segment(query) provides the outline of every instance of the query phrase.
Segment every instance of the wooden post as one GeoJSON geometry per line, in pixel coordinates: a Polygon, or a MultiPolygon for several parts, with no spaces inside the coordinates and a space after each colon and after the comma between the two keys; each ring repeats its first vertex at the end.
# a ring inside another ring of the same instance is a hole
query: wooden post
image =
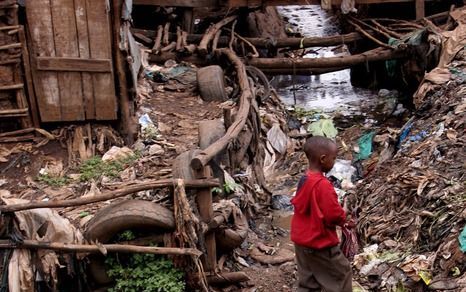
{"type": "Polygon", "coordinates": [[[194,16],[193,8],[183,8],[182,19],[182,27],[183,31],[185,31],[189,34],[193,34],[194,16]]]}
{"type": "MultiPolygon", "coordinates": [[[[196,202],[198,206],[200,216],[203,221],[208,224],[213,218],[212,194],[212,190],[209,186],[209,188],[204,188],[199,190],[196,197],[196,202]]],[[[206,252],[205,257],[201,258],[203,262],[206,272],[211,272],[215,271],[217,262],[216,255],[216,250],[215,233],[212,231],[205,233],[205,246],[206,252]]],[[[212,174],[211,170],[209,166],[205,166],[199,170],[194,170],[195,178],[211,178],[212,174]]]]}
{"type": "Polygon", "coordinates": [[[421,19],[425,17],[425,4],[424,0],[417,0],[415,1],[416,13],[416,20],[417,20],[421,19]]]}

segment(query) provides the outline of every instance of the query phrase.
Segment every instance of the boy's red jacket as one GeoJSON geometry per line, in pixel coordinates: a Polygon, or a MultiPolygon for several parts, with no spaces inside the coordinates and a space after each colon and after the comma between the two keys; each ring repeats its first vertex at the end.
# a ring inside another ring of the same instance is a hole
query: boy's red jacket
{"type": "Polygon", "coordinates": [[[304,177],[300,180],[295,197],[291,201],[294,206],[294,213],[291,223],[291,240],[298,245],[315,249],[320,249],[337,246],[339,241],[336,231],[336,226],[342,226],[346,220],[346,216],[345,212],[338,202],[337,195],[330,181],[321,173],[312,172],[308,171],[304,177]]]}

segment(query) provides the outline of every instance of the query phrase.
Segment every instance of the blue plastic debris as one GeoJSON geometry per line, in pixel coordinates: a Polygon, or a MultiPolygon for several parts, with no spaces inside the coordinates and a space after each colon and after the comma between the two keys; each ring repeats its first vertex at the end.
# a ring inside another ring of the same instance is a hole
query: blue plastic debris
{"type": "Polygon", "coordinates": [[[465,227],[464,227],[462,232],[461,233],[458,238],[460,244],[460,248],[463,253],[466,253],[466,224],[465,227]]]}

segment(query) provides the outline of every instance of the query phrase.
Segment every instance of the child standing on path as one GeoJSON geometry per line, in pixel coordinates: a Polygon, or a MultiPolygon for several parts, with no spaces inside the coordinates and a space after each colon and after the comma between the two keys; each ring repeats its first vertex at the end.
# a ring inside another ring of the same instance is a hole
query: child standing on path
{"type": "Polygon", "coordinates": [[[296,195],[291,201],[294,206],[294,213],[291,223],[291,240],[294,242],[298,268],[298,292],[313,291],[340,292],[352,292],[352,274],[350,264],[340,249],[335,226],[343,226],[354,229],[354,222],[346,220],[345,212],[338,202],[336,193],[332,185],[323,174],[333,168],[337,154],[337,145],[331,140],[324,137],[316,136],[308,139],[303,148],[309,163],[309,168],[298,184],[296,195]]]}

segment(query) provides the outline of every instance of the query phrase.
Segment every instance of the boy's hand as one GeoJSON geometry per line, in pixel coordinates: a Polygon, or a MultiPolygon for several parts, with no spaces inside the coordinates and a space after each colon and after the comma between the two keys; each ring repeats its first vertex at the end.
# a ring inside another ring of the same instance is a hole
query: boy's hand
{"type": "Polygon", "coordinates": [[[356,224],[354,220],[353,219],[349,219],[349,221],[348,219],[344,225],[345,228],[352,229],[356,227],[356,224]]]}

